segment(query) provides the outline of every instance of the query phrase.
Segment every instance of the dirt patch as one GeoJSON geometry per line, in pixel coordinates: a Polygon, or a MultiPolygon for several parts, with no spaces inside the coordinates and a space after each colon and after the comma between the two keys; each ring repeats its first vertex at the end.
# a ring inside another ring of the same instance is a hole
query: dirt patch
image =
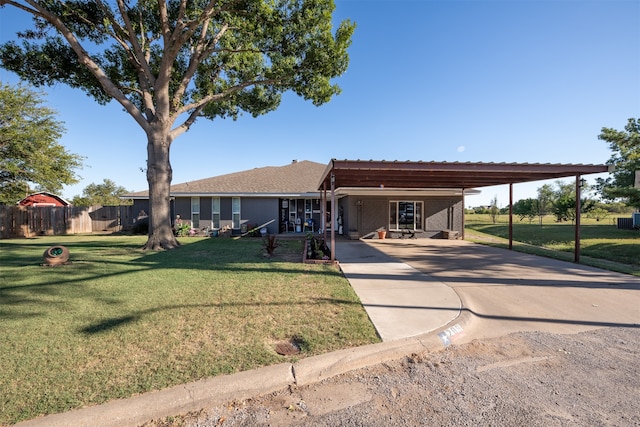
{"type": "Polygon", "coordinates": [[[351,372],[314,385],[288,388],[277,393],[219,407],[207,408],[199,413],[151,424],[157,426],[349,426],[430,425],[453,426],[485,425],[504,426],[570,426],[599,425],[603,426],[640,425],[640,341],[640,328],[607,328],[569,335],[534,332],[522,333],[450,347],[440,352],[408,355],[405,359],[351,372]]]}

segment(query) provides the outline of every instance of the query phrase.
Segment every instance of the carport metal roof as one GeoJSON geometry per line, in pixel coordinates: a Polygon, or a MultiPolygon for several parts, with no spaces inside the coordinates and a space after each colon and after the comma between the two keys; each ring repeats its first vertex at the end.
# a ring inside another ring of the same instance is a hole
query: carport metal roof
{"type": "Polygon", "coordinates": [[[319,184],[319,188],[331,188],[331,174],[335,176],[335,188],[347,187],[382,188],[412,188],[466,189],[498,185],[519,183],[607,172],[609,171],[608,165],[516,163],[427,162],[419,161],[386,161],[340,160],[332,159],[326,168],[319,184]]]}
{"type": "MultiPolygon", "coordinates": [[[[516,163],[427,162],[419,161],[384,161],[340,160],[332,159],[326,168],[318,185],[321,190],[331,190],[333,206],[335,189],[346,188],[426,189],[435,189],[464,190],[482,187],[508,184],[510,188],[510,199],[512,199],[512,184],[576,176],[575,262],[579,262],[580,252],[580,175],[610,172],[608,165],[516,163]]],[[[512,200],[510,200],[509,229],[509,248],[512,248],[513,235],[512,222],[512,200]]],[[[335,247],[335,230],[331,227],[331,248],[335,247]]],[[[331,223],[335,221],[333,207],[331,223]]],[[[333,249],[331,260],[336,259],[333,249]]]]}

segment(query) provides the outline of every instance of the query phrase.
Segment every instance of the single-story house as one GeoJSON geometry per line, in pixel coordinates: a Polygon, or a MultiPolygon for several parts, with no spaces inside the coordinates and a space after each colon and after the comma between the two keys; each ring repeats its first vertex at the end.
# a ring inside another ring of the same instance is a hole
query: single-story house
{"type": "MultiPolygon", "coordinates": [[[[376,231],[385,229],[391,236],[442,237],[449,235],[462,235],[464,231],[464,196],[478,193],[481,187],[575,176],[577,182],[581,175],[608,171],[607,165],[590,165],[446,162],[334,160],[327,165],[309,161],[296,161],[284,166],[259,168],[173,185],[170,192],[174,217],[191,223],[193,228],[205,230],[229,227],[235,235],[271,221],[266,227],[269,233],[319,232],[325,229],[354,238],[376,236],[376,231]]],[[[122,196],[134,200],[134,211],[148,210],[148,191],[143,191],[122,196]]]]}
{"type": "Polygon", "coordinates": [[[47,192],[37,192],[39,193],[34,193],[27,196],[18,202],[18,206],[54,206],[59,207],[64,206],[68,206],[71,204],[61,197],[47,192]]]}
{"type": "MultiPolygon", "coordinates": [[[[317,231],[321,226],[321,196],[318,185],[326,165],[309,161],[294,161],[290,164],[278,167],[264,167],[173,185],[170,191],[174,219],[180,218],[182,222],[190,222],[193,228],[200,230],[230,228],[235,235],[273,220],[266,228],[269,234],[317,231]]],[[[135,212],[143,210],[148,212],[148,191],[129,194],[122,197],[133,199],[135,212]]]]}

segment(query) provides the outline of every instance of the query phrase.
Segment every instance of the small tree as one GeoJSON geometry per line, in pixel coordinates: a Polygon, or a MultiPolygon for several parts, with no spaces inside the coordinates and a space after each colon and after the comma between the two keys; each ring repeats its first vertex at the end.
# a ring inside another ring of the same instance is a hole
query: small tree
{"type": "Polygon", "coordinates": [[[528,198],[526,199],[521,199],[514,203],[513,208],[513,213],[519,217],[521,221],[525,218],[529,219],[529,223],[532,223],[534,218],[537,216],[537,209],[536,207],[537,203],[537,199],[528,198]]]}
{"type": "Polygon", "coordinates": [[[640,209],[640,188],[635,187],[636,174],[640,173],[640,119],[629,118],[624,132],[609,128],[602,128],[599,139],[608,142],[613,153],[607,164],[614,166],[612,176],[605,179],[597,178],[596,188],[605,200],[622,200],[629,206],[640,209]]]}
{"type": "Polygon", "coordinates": [[[24,40],[21,46],[13,40],[0,46],[0,58],[3,66],[36,85],[47,85],[61,82],[83,90],[103,105],[115,99],[146,133],[147,161],[146,171],[149,188],[149,236],[145,249],[170,249],[179,245],[171,228],[170,205],[170,188],[172,173],[169,154],[172,143],[200,118],[236,118],[243,112],[258,116],[277,109],[283,93],[289,90],[319,106],[341,91],[331,80],[345,72],[349,63],[347,51],[355,25],[343,20],[333,32],[332,14],[335,7],[332,0],[284,0],[126,1],[105,2],[100,0],[74,2],[59,0],[0,0],[0,6],[10,5],[33,15],[35,23],[32,29],[17,35],[24,40]]]}
{"type": "Polygon", "coordinates": [[[55,118],[55,111],[43,105],[41,94],[22,86],[8,86],[0,83],[0,204],[15,204],[34,189],[56,193],[62,190],[63,185],[72,184],[79,181],[74,171],[82,166],[82,158],[65,150],[57,141],[65,130],[62,123],[55,118]]]}
{"type": "Polygon", "coordinates": [[[551,210],[553,205],[554,195],[554,191],[552,185],[546,184],[539,188],[538,189],[536,203],[534,207],[536,209],[536,213],[539,219],[539,224],[542,225],[544,217],[549,214],[551,210]]]}
{"type": "Polygon", "coordinates": [[[575,208],[575,190],[573,185],[562,182],[564,181],[555,180],[556,188],[553,193],[553,201],[551,210],[556,219],[557,222],[566,221],[575,217],[571,213],[575,208]]]}
{"type": "MultiPolygon", "coordinates": [[[[576,219],[576,194],[575,185],[571,183],[566,183],[559,180],[556,183],[556,188],[553,192],[553,198],[551,212],[555,215],[557,222],[566,221],[574,222],[576,219]]],[[[587,197],[580,198],[580,214],[588,212],[596,206],[595,201],[591,200],[587,197]]],[[[584,186],[585,194],[589,189],[589,187],[584,186]]]]}
{"type": "Polygon", "coordinates": [[[96,205],[109,206],[115,206],[123,204],[120,197],[129,192],[124,187],[116,185],[111,179],[104,179],[102,184],[90,183],[83,191],[83,196],[76,196],[72,199],[71,203],[77,206],[92,206],[96,205]]]}
{"type": "Polygon", "coordinates": [[[497,218],[499,214],[499,209],[497,205],[497,196],[494,196],[494,197],[491,202],[491,204],[489,210],[489,214],[491,219],[494,224],[497,222],[497,218]]]}

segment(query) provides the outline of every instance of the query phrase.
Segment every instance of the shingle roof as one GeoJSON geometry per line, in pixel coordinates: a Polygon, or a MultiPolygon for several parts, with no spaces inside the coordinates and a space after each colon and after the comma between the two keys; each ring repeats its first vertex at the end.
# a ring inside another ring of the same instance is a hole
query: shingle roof
{"type": "MultiPolygon", "coordinates": [[[[318,193],[318,184],[327,165],[306,160],[304,161],[296,161],[284,166],[269,166],[183,183],[171,185],[171,195],[208,194],[285,194],[318,193]]],[[[149,191],[143,191],[126,195],[133,197],[147,196],[149,191]]]]}

